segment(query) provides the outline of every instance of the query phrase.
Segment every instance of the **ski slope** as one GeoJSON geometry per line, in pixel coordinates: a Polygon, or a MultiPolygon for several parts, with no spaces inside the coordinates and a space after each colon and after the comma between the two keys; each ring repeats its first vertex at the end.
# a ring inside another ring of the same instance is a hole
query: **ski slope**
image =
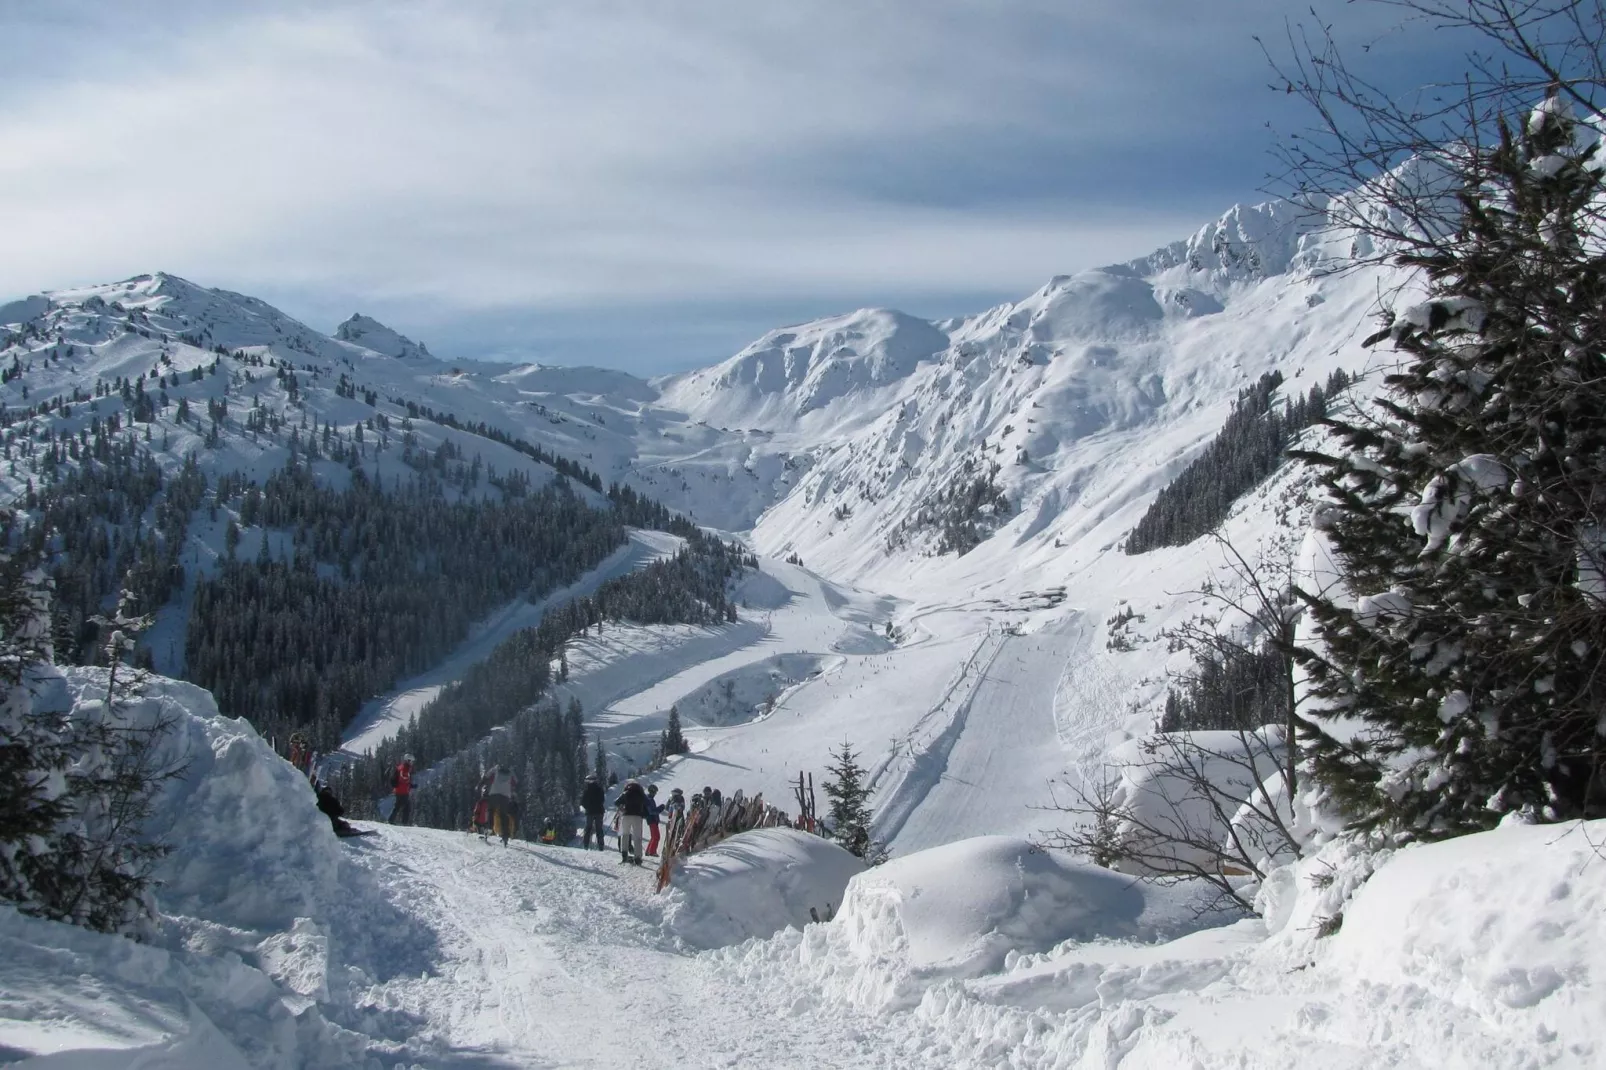
{"type": "Polygon", "coordinates": [[[395,734],[448,684],[460,678],[469,668],[486,658],[515,632],[538,625],[547,608],[590,594],[607,581],[673,555],[685,544],[681,537],[658,531],[629,529],[627,542],[578,581],[535,601],[518,598],[478,625],[458,649],[437,666],[400,684],[393,692],[366,702],[343,736],[342,750],[353,755],[365,754],[395,734]]]}
{"type": "Polygon", "coordinates": [[[1031,834],[1053,825],[1056,815],[1042,811],[1051,801],[1050,784],[1067,776],[1067,755],[1056,728],[1053,695],[1069,661],[1084,643],[1086,627],[1078,616],[1070,616],[1027,636],[1002,636],[984,663],[977,666],[977,678],[923,763],[929,783],[919,783],[919,773],[906,778],[900,786],[903,793],[916,796],[905,817],[894,826],[888,813],[897,806],[894,798],[881,801],[883,824],[877,829],[896,853],[907,853],[970,837],[1002,833],[1031,834]]]}

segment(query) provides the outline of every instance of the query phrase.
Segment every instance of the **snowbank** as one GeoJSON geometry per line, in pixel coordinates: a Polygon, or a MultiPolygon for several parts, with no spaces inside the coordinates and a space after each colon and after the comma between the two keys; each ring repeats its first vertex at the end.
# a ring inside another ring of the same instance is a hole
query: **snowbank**
{"type": "Polygon", "coordinates": [[[1145,900],[1131,878],[1038,849],[1021,838],[994,836],[965,840],[898,858],[859,875],[849,884],[843,905],[833,924],[809,928],[798,945],[777,944],[752,950],[736,962],[736,969],[769,973],[765,959],[795,955],[813,990],[875,1012],[913,1007],[928,988],[945,980],[978,977],[998,970],[1021,954],[1046,951],[1066,941],[1137,935],[1145,900]]]}
{"type": "Polygon", "coordinates": [[[1143,897],[1130,878],[1042,850],[1019,838],[992,836],[961,841],[893,860],[854,881],[841,914],[845,927],[857,930],[872,946],[900,945],[913,971],[970,977],[998,969],[1008,952],[1040,952],[1064,941],[1132,934],[1135,921],[1143,910],[1143,897]]]}
{"type": "MultiPolygon", "coordinates": [[[[220,717],[212,693],[185,682],[152,675],[139,696],[119,706],[124,717],[139,725],[165,717],[174,723],[164,742],[160,765],[183,768],[183,774],[167,782],[155,799],[148,835],[175,848],[157,871],[159,905],[165,914],[195,917],[240,929],[287,928],[296,918],[316,914],[319,903],[337,894],[341,849],[305,778],[278,757],[246,721],[220,717]]],[[[68,700],[76,707],[105,698],[105,670],[71,667],[60,670],[68,700]]]]}
{"type": "MultiPolygon", "coordinates": [[[[133,726],[170,723],[155,756],[158,767],[183,770],[159,788],[145,832],[173,849],[155,871],[160,920],[149,944],[21,915],[9,906],[0,907],[0,1060],[36,1055],[40,1066],[109,1067],[362,1066],[376,1050],[396,1052],[417,1023],[363,1007],[362,994],[374,981],[399,972],[417,973],[434,951],[433,935],[380,895],[368,873],[354,870],[322,813],[305,778],[275,754],[245,721],[221,717],[210,693],[186,683],[152,675],[138,696],[118,702],[117,716],[133,726]]],[[[88,715],[104,709],[105,670],[63,667],[41,687],[39,703],[88,715]]]]}
{"type": "Polygon", "coordinates": [[[841,903],[849,880],[864,870],[863,862],[833,842],[805,832],[781,827],[744,832],[684,860],[676,870],[665,913],[665,925],[690,946],[701,948],[721,947],[755,937],[768,937],[789,926],[800,929],[811,921],[810,909],[827,919],[841,903]]]}
{"type": "Polygon", "coordinates": [[[1465,1008],[1506,1036],[1532,1046],[1528,1055],[1534,1065],[1606,1065],[1606,1040],[1600,1028],[1601,1009],[1606,1006],[1606,821],[1560,826],[1509,826],[1486,833],[1399,851],[1381,865],[1345,908],[1341,927],[1326,950],[1326,965],[1360,982],[1406,991],[1444,1005],[1465,1008]]]}

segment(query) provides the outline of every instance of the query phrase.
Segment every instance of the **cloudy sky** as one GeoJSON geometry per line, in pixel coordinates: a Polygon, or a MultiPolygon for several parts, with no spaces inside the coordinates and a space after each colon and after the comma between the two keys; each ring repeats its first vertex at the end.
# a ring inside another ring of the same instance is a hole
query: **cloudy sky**
{"type": "MultiPolygon", "coordinates": [[[[602,364],[648,375],[714,362],[770,327],[872,304],[934,317],[972,312],[1032,290],[1050,275],[1135,257],[1185,234],[1265,185],[1271,131],[1301,118],[1277,92],[1253,34],[1276,38],[1305,7],[1285,0],[549,0],[232,4],[217,0],[0,0],[5,73],[0,86],[0,298],[157,270],[264,297],[323,331],[358,309],[428,343],[439,355],[602,364]]],[[[1397,65],[1417,46],[1387,29],[1387,12],[1330,3],[1341,34],[1397,65]]]]}

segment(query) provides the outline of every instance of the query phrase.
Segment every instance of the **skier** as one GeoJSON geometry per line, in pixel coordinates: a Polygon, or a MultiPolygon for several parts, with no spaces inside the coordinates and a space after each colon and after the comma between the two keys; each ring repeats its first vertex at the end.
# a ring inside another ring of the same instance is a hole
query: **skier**
{"type": "Polygon", "coordinates": [[[595,832],[598,851],[604,849],[603,817],[605,806],[605,794],[602,786],[595,774],[588,774],[581,798],[581,804],[586,820],[582,849],[589,849],[593,832],[595,832]]]}
{"type": "Polygon", "coordinates": [[[658,787],[655,783],[646,788],[647,797],[645,801],[645,817],[649,832],[646,852],[646,856],[657,857],[660,833],[660,814],[662,807],[656,797],[658,787]]]}
{"type": "Polygon", "coordinates": [[[620,837],[621,863],[642,864],[642,831],[648,797],[637,779],[631,778],[626,783],[618,798],[616,805],[621,815],[620,837]]]}
{"type": "Polygon", "coordinates": [[[411,797],[414,758],[410,753],[404,755],[393,772],[391,782],[395,798],[395,804],[390,817],[390,823],[406,825],[411,823],[411,797]]]}
{"type": "Polygon", "coordinates": [[[487,799],[491,813],[493,834],[500,837],[502,844],[505,848],[514,829],[513,800],[518,788],[517,778],[508,770],[498,764],[493,764],[485,773],[481,781],[481,788],[487,799]]]}

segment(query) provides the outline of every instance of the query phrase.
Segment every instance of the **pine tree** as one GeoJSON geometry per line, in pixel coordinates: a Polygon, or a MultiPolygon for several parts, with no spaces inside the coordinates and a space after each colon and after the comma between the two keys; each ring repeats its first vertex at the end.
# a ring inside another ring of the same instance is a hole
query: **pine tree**
{"type": "Polygon", "coordinates": [[[153,862],[166,852],[163,846],[140,839],[156,785],[179,770],[159,766],[160,743],[171,723],[162,719],[131,725],[119,705],[129,686],[126,672],[120,687],[116,670],[126,633],[113,632],[106,701],[86,702],[72,711],[39,708],[33,691],[52,673],[50,584],[43,572],[9,554],[0,558],[0,898],[14,902],[21,911],[109,932],[135,932],[155,914],[148,892],[153,862]]]}
{"type": "Polygon", "coordinates": [[[1431,300],[1397,313],[1369,343],[1388,339],[1403,358],[1375,412],[1330,421],[1342,449],[1304,455],[1321,470],[1327,500],[1312,519],[1345,567],[1349,598],[1304,591],[1322,645],[1297,655],[1309,676],[1322,724],[1305,739],[1316,776],[1359,828],[1376,828],[1402,839],[1443,837],[1490,827],[1511,810],[1549,821],[1606,813],[1606,753],[1598,714],[1606,703],[1606,529],[1600,509],[1606,484],[1606,259],[1586,248],[1590,203],[1602,192],[1594,145],[1584,148],[1565,106],[1553,93],[1518,130],[1501,121],[1498,145],[1465,147],[1460,162],[1461,225],[1450,239],[1398,258],[1430,281],[1431,300]]]}
{"type": "Polygon", "coordinates": [[[41,631],[41,614],[48,622],[49,588],[45,576],[8,555],[0,563],[0,701],[0,898],[17,903],[23,911],[54,916],[53,904],[60,900],[60,846],[55,842],[57,831],[71,812],[65,774],[74,756],[64,716],[34,708],[31,680],[52,661],[48,630],[41,631]]]}
{"type": "Polygon", "coordinates": [[[608,785],[609,766],[599,733],[594,740],[594,762],[593,771],[599,783],[604,785],[608,785]]]}
{"type": "Polygon", "coordinates": [[[684,754],[689,751],[689,746],[684,736],[678,706],[672,705],[668,718],[668,722],[663,737],[663,751],[666,756],[684,754]]]}
{"type": "Polygon", "coordinates": [[[827,823],[834,841],[855,855],[872,864],[885,860],[886,853],[881,844],[871,841],[870,832],[873,815],[867,804],[869,792],[863,781],[866,771],[856,763],[856,755],[848,742],[844,741],[839,750],[830,753],[835,764],[826,766],[829,777],[822,786],[830,802],[827,823]]]}

